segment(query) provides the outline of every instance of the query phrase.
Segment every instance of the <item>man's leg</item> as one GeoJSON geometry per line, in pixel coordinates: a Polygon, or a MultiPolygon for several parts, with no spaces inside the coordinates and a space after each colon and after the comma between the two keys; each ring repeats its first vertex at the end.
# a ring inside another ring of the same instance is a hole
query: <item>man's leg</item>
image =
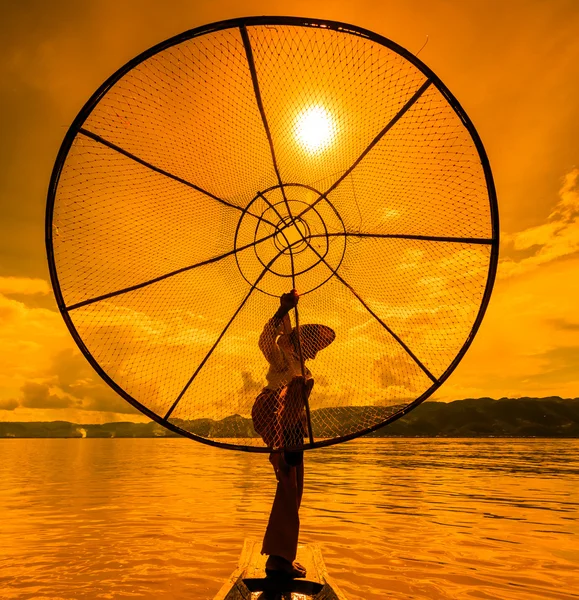
{"type": "Polygon", "coordinates": [[[298,510],[301,505],[302,495],[303,497],[304,481],[304,468],[303,457],[301,463],[295,467],[296,473],[297,486],[298,494],[298,510]]]}
{"type": "Polygon", "coordinates": [[[276,493],[264,539],[262,553],[267,555],[281,557],[291,564],[296,558],[299,533],[299,508],[303,487],[303,463],[298,467],[293,467],[287,464],[282,453],[271,453],[270,459],[275,471],[277,482],[276,493]]]}

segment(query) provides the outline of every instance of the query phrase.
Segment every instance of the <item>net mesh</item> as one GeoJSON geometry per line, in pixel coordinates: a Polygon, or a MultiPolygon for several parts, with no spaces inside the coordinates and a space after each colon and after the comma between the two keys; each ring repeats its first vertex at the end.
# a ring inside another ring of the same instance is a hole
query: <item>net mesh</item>
{"type": "Polygon", "coordinates": [[[257,450],[336,443],[383,424],[433,392],[457,363],[485,309],[496,259],[496,215],[480,152],[460,108],[450,103],[442,85],[427,69],[383,40],[335,25],[289,20],[269,25],[248,20],[183,36],[124,69],[75,123],[49,199],[49,258],[58,301],[76,339],[97,369],[123,396],[160,422],[187,435],[224,446],[257,450]],[[295,287],[301,295],[297,309],[286,321],[271,320],[279,305],[279,297],[295,287]]]}

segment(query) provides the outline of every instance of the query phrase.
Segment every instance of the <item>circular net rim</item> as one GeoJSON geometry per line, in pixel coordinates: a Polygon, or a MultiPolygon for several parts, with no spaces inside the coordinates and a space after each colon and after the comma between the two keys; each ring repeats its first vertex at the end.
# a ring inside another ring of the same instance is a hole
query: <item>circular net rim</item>
{"type": "Polygon", "coordinates": [[[89,99],[81,109],[68,130],[60,147],[51,176],[48,190],[45,223],[45,241],[50,277],[59,310],[74,340],[82,353],[99,376],[119,395],[146,416],[172,432],[210,446],[249,452],[272,453],[272,448],[229,443],[197,435],[180,427],[156,414],[133,397],[117,384],[103,369],[88,349],[73,323],[63,298],[54,257],[53,240],[53,216],[56,196],[61,173],[73,143],[83,124],[107,92],[126,74],[141,63],[164,50],[193,38],[227,29],[254,26],[295,26],[327,29],[368,39],[397,53],[410,62],[426,76],[428,82],[438,89],[462,122],[475,145],[484,175],[488,194],[492,235],[488,243],[491,249],[488,275],[480,306],[469,335],[457,354],[437,381],[416,399],[379,423],[347,435],[305,443],[301,449],[314,449],[342,443],[373,432],[401,418],[431,396],[446,380],[454,370],[470,346],[480,326],[490,300],[497,270],[499,250],[499,218],[497,197],[489,161],[482,142],[472,122],[458,101],[433,71],[414,55],[399,45],[385,37],[366,29],[338,21],[296,17],[274,16],[259,16],[230,19],[204,25],[181,33],[157,44],[130,60],[106,80],[89,99]]]}

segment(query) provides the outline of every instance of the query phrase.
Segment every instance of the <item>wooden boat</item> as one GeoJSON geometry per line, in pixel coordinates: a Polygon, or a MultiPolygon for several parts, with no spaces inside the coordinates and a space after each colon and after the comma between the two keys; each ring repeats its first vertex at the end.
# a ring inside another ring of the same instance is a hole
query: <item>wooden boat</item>
{"type": "Polygon", "coordinates": [[[213,600],[347,600],[333,579],[327,572],[319,546],[315,544],[299,545],[297,559],[307,570],[307,577],[303,579],[279,579],[265,576],[265,566],[266,556],[260,554],[260,548],[261,544],[254,540],[246,539],[237,568],[213,600]]]}

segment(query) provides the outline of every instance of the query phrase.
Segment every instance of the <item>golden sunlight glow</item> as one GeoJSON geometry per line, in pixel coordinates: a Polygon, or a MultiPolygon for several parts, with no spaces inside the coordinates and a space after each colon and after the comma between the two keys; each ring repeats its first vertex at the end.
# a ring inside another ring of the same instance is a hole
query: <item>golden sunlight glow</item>
{"type": "Polygon", "coordinates": [[[322,106],[312,106],[302,111],[301,111],[297,118],[295,128],[297,140],[310,152],[315,153],[324,150],[333,142],[336,132],[336,125],[330,114],[322,106]]]}

